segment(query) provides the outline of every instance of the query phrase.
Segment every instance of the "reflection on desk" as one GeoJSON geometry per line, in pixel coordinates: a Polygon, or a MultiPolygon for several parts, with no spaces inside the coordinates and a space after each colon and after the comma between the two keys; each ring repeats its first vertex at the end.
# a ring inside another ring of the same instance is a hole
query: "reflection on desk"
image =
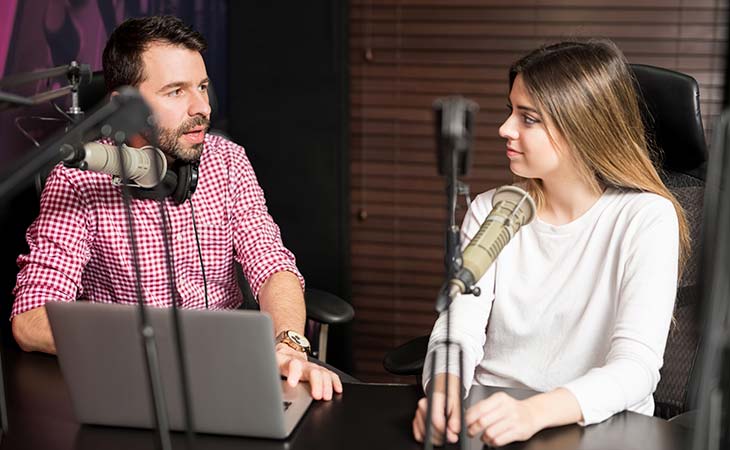
{"type": "MultiPolygon", "coordinates": [[[[420,393],[418,386],[398,385],[347,384],[343,395],[330,402],[315,402],[290,438],[281,441],[196,434],[194,448],[219,450],[233,449],[262,450],[297,449],[414,449],[422,448],[411,436],[411,422],[420,393]]],[[[43,449],[55,450],[82,449],[155,449],[155,432],[146,430],[80,425],[75,420],[70,401],[55,356],[22,353],[14,347],[4,349],[9,413],[9,431],[0,444],[0,450],[43,449]]],[[[507,449],[552,450],[632,449],[641,450],[678,450],[688,448],[689,431],[660,419],[624,412],[603,423],[583,428],[576,425],[544,430],[527,442],[511,444],[507,449]]],[[[184,433],[172,433],[173,447],[181,449],[187,448],[184,433]]],[[[497,389],[474,386],[472,393],[473,398],[483,398],[497,389]]],[[[529,391],[505,390],[517,398],[529,395],[529,391]]],[[[469,448],[482,448],[478,440],[472,440],[469,448]]]]}

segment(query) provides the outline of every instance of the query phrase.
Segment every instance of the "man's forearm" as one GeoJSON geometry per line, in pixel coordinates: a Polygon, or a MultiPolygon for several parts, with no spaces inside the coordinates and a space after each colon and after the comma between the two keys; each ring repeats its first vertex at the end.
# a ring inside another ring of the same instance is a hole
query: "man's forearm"
{"type": "Polygon", "coordinates": [[[259,301],[260,309],[270,315],[273,321],[275,335],[286,330],[293,330],[303,334],[306,318],[306,310],[302,288],[298,278],[292,272],[282,271],[272,274],[262,287],[259,293],[259,301]]]}
{"type": "Polygon", "coordinates": [[[52,354],[56,354],[56,349],[45,307],[41,306],[17,315],[12,320],[12,330],[14,338],[23,351],[38,351],[52,354]]]}

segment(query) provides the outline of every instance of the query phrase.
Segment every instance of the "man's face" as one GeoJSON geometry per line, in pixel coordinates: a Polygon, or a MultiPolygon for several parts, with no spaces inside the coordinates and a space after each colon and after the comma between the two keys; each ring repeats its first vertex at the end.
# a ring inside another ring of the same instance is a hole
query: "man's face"
{"type": "Polygon", "coordinates": [[[207,92],[209,81],[204,62],[199,52],[182,47],[159,43],[154,43],[141,55],[144,66],[144,80],[138,87],[142,96],[151,108],[156,119],[159,148],[169,156],[186,161],[197,161],[202,153],[204,137],[208,129],[211,110],[207,92]]]}

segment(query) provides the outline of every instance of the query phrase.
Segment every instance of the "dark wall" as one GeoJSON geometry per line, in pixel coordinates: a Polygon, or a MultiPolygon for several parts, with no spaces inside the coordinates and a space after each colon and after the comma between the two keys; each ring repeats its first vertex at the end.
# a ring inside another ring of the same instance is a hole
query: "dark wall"
{"type": "MultiPolygon", "coordinates": [[[[229,7],[230,53],[229,130],[234,140],[244,146],[265,192],[270,213],[281,228],[284,242],[294,253],[308,286],[329,291],[349,300],[348,180],[349,164],[347,145],[347,2],[336,0],[312,0],[305,2],[266,1],[230,2],[229,7]]],[[[346,371],[349,367],[349,337],[346,329],[333,329],[328,360],[346,371]]]]}

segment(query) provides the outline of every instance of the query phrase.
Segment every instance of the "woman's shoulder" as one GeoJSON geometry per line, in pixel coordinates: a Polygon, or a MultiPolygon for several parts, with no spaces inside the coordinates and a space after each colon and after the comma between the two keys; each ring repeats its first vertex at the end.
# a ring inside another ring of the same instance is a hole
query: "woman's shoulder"
{"type": "Polygon", "coordinates": [[[492,200],[497,188],[494,188],[487,191],[481,193],[476,196],[473,200],[471,204],[473,206],[477,205],[481,205],[489,208],[490,210],[492,207],[492,200]]]}
{"type": "Polygon", "coordinates": [[[493,198],[497,188],[494,188],[477,195],[472,201],[469,206],[469,213],[477,218],[481,222],[489,213],[493,208],[493,198]]]}
{"type": "Polygon", "coordinates": [[[627,189],[621,189],[611,188],[610,194],[615,200],[616,205],[621,208],[636,212],[640,211],[669,212],[674,212],[674,207],[672,202],[667,198],[656,193],[627,189]]]}
{"type": "Polygon", "coordinates": [[[667,198],[655,193],[624,189],[613,189],[611,195],[613,199],[611,203],[616,215],[625,220],[620,220],[628,225],[633,224],[642,228],[648,227],[651,223],[660,222],[667,222],[676,224],[678,222],[677,213],[673,203],[667,198]]]}

